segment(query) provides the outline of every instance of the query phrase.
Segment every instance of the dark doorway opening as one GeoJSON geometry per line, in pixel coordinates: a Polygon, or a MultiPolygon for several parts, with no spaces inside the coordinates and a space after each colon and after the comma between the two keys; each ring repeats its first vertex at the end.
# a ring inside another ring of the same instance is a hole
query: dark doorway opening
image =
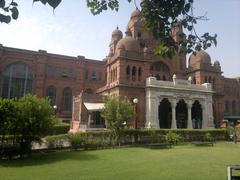
{"type": "Polygon", "coordinates": [[[160,103],[158,111],[159,113],[159,124],[160,128],[164,128],[167,129],[171,128],[172,112],[172,110],[170,102],[169,103],[168,99],[164,98],[160,103]]]}
{"type": "Polygon", "coordinates": [[[182,128],[187,128],[187,118],[188,120],[187,112],[188,114],[187,109],[187,105],[184,100],[181,100],[177,103],[176,112],[177,128],[181,129],[182,128]]]}
{"type": "Polygon", "coordinates": [[[92,112],[91,113],[91,119],[92,117],[91,121],[90,128],[105,128],[105,124],[104,120],[101,116],[99,111],[94,111],[92,112]]]}
{"type": "Polygon", "coordinates": [[[200,101],[195,101],[192,106],[192,111],[191,109],[192,115],[192,124],[194,129],[201,129],[202,127],[202,108],[200,103],[198,102],[200,101]]]}

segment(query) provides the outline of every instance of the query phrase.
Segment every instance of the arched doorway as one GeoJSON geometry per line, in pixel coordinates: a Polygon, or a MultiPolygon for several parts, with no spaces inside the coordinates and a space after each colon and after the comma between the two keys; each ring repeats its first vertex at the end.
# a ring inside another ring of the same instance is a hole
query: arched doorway
{"type": "Polygon", "coordinates": [[[187,118],[188,120],[187,112],[188,114],[187,109],[187,105],[183,99],[181,100],[177,103],[176,112],[177,128],[181,129],[182,128],[187,128],[187,118]]]}
{"type": "Polygon", "coordinates": [[[159,114],[158,113],[159,119],[159,124],[160,128],[167,128],[165,129],[171,128],[172,111],[170,110],[172,110],[171,105],[167,98],[164,98],[160,103],[158,110],[159,114]]]}
{"type": "Polygon", "coordinates": [[[201,129],[202,127],[202,108],[200,103],[198,102],[200,101],[195,101],[192,106],[191,113],[192,111],[192,124],[194,129],[201,129]]]}

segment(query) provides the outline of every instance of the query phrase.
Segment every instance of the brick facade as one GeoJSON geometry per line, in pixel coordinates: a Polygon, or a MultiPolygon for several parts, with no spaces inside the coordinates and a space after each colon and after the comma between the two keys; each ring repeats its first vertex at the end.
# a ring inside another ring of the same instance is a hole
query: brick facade
{"type": "MultiPolygon", "coordinates": [[[[62,118],[66,118],[70,119],[72,115],[71,106],[66,112],[63,107],[64,95],[64,90],[68,89],[68,92],[73,96],[79,95],[82,91],[88,94],[113,95],[126,96],[131,100],[138,97],[137,112],[138,127],[144,127],[145,123],[146,105],[145,83],[147,77],[154,76],[160,80],[171,81],[174,74],[180,79],[187,79],[190,75],[192,78],[192,83],[198,84],[211,83],[214,89],[213,102],[214,125],[219,126],[224,114],[233,115],[240,115],[240,78],[225,78],[222,74],[222,70],[219,61],[212,62],[210,57],[207,53],[203,51],[191,56],[187,68],[185,55],[182,51],[172,59],[163,59],[153,54],[156,41],[151,33],[145,31],[140,22],[139,17],[139,11],[135,10],[131,15],[130,19],[127,25],[126,34],[125,36],[118,28],[113,31],[109,47],[109,55],[102,61],[88,59],[83,56],[73,57],[49,53],[43,50],[36,51],[32,51],[7,47],[0,45],[0,96],[3,97],[4,77],[4,73],[9,66],[18,63],[26,64],[33,73],[32,88],[32,92],[40,97],[45,97],[48,87],[53,86],[56,92],[54,105],[57,106],[57,115],[62,118]]],[[[182,31],[181,26],[175,26],[172,33],[175,40],[179,40],[178,34],[182,31]]],[[[10,91],[12,90],[8,85],[6,88],[10,91]]]]}

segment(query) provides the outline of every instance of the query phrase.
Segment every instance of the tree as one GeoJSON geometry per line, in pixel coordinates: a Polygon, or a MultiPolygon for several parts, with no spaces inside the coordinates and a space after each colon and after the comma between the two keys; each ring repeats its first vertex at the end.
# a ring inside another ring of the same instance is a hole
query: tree
{"type": "Polygon", "coordinates": [[[102,109],[101,115],[105,120],[107,122],[107,126],[112,130],[115,135],[119,135],[120,130],[124,128],[125,124],[130,120],[132,119],[133,115],[133,108],[131,103],[127,98],[123,98],[115,96],[108,96],[106,100],[104,106],[103,111],[102,109]]]}
{"type": "Polygon", "coordinates": [[[3,136],[11,134],[13,135],[16,131],[17,125],[17,119],[19,112],[19,108],[18,108],[16,99],[4,99],[0,98],[0,135],[3,136]]]}
{"type": "MultiPolygon", "coordinates": [[[[144,0],[141,4],[142,8],[141,15],[141,19],[144,25],[148,30],[152,31],[155,37],[159,42],[155,50],[156,54],[162,57],[167,57],[171,58],[175,55],[180,52],[189,53],[194,53],[203,49],[205,50],[213,45],[211,44],[217,45],[216,34],[212,36],[208,33],[204,33],[203,35],[199,36],[196,31],[195,26],[199,20],[207,20],[206,16],[194,16],[193,11],[193,0],[144,0]],[[179,33],[180,40],[176,41],[173,37],[172,33],[172,29],[179,24],[188,33],[187,37],[184,33],[179,33]]],[[[118,11],[119,7],[119,0],[87,0],[87,6],[94,16],[100,13],[109,9],[113,10],[118,11]]],[[[11,19],[17,19],[19,13],[17,7],[18,5],[15,1],[17,0],[12,0],[7,5],[6,0],[0,0],[0,8],[6,13],[4,14],[0,13],[0,22],[10,23],[11,19]]],[[[61,0],[33,0],[33,2],[40,2],[45,5],[48,4],[54,9],[61,3],[61,0]]],[[[136,6],[135,0],[126,0],[129,2],[134,1],[136,6]]]]}
{"type": "MultiPolygon", "coordinates": [[[[5,137],[7,137],[9,142],[6,145],[7,149],[4,150],[5,147],[3,146],[0,149],[0,157],[2,152],[11,150],[16,154],[16,149],[20,149],[17,152],[21,156],[25,154],[29,154],[31,150],[31,146],[33,141],[40,142],[42,137],[48,133],[52,128],[55,123],[55,118],[53,110],[48,99],[41,98],[37,98],[36,96],[31,95],[27,95],[17,100],[15,99],[0,99],[0,134],[2,138],[0,145],[4,144],[5,137]]],[[[10,153],[9,156],[13,156],[10,153]]]]}
{"type": "Polygon", "coordinates": [[[18,127],[17,132],[20,137],[21,135],[20,146],[22,153],[28,153],[31,149],[31,143],[34,141],[41,141],[41,138],[49,132],[55,123],[54,113],[49,100],[44,98],[39,98],[35,96],[29,94],[19,99],[18,104],[20,111],[20,113],[18,119],[18,127]]]}

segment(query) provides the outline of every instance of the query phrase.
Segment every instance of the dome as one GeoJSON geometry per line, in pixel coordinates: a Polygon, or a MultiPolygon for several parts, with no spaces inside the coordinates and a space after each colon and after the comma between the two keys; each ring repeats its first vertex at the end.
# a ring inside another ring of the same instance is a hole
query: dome
{"type": "Polygon", "coordinates": [[[190,66],[195,64],[196,63],[211,64],[211,59],[209,54],[202,50],[197,52],[196,51],[196,55],[192,54],[189,59],[189,64],[190,66]]]}
{"type": "Polygon", "coordinates": [[[139,52],[140,50],[140,45],[138,41],[132,37],[131,38],[130,34],[127,34],[129,32],[126,32],[127,35],[125,36],[127,37],[125,37],[119,41],[116,47],[117,51],[119,49],[123,49],[127,51],[132,51],[139,52]]]}
{"type": "Polygon", "coordinates": [[[118,25],[117,28],[112,32],[112,36],[118,36],[122,38],[123,34],[121,30],[120,32],[118,25]]]}
{"type": "Polygon", "coordinates": [[[140,11],[141,10],[138,9],[134,10],[131,14],[131,19],[137,17],[139,17],[140,13],[140,11]]]}

